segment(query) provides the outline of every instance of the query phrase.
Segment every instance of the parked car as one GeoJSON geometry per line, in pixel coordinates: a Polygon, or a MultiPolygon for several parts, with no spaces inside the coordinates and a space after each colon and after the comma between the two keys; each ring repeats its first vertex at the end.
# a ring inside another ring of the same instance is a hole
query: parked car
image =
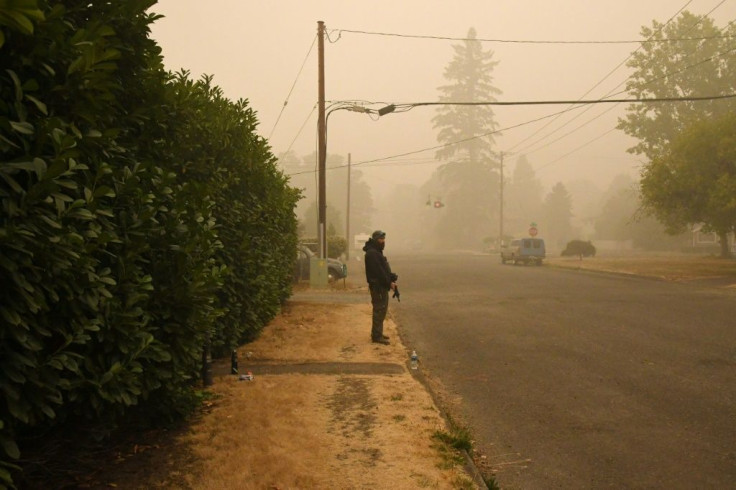
{"type": "Polygon", "coordinates": [[[534,263],[537,265],[541,265],[546,255],[544,239],[538,238],[524,238],[522,239],[513,239],[508,245],[504,245],[501,249],[501,261],[505,264],[508,260],[516,264],[521,263],[525,264],[534,263]]]}
{"type": "MultiPolygon", "coordinates": [[[[300,244],[297,248],[297,259],[295,265],[294,277],[296,281],[303,280],[308,280],[310,277],[310,269],[311,259],[317,255],[309,248],[305,245],[300,244]]],[[[347,275],[347,266],[340,260],[331,258],[327,258],[327,269],[328,281],[332,282],[336,280],[345,278],[347,275]]]]}

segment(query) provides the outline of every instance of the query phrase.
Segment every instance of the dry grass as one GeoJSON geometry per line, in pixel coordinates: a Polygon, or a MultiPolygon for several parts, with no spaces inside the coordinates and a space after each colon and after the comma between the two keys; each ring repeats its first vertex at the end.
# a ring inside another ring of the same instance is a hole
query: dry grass
{"type": "MultiPolygon", "coordinates": [[[[145,477],[115,481],[117,488],[270,489],[358,489],[474,488],[461,466],[446,466],[432,439],[434,433],[447,428],[428,391],[406,369],[401,375],[311,375],[299,374],[259,375],[252,381],[241,381],[230,375],[217,378],[211,392],[215,395],[208,410],[171,444],[156,450],[171,457],[158,457],[159,466],[148,471],[145,477]]],[[[370,344],[370,304],[328,305],[292,303],[264,332],[260,339],[239,349],[240,371],[245,372],[249,363],[334,362],[388,362],[406,365],[407,353],[398,341],[395,323],[386,321],[385,332],[392,337],[392,346],[370,344]]]]}
{"type": "Polygon", "coordinates": [[[547,260],[549,264],[564,267],[632,274],[659,278],[674,281],[682,281],[721,278],[725,280],[731,279],[736,284],[736,261],[709,256],[661,255],[655,256],[596,257],[579,259],[573,258],[552,257],[547,260]]]}
{"type": "MultiPolygon", "coordinates": [[[[243,353],[251,352],[252,361],[297,362],[304,361],[321,362],[346,361],[359,362],[390,362],[403,363],[406,358],[404,349],[400,343],[394,342],[389,346],[378,346],[370,343],[370,324],[371,306],[369,302],[365,304],[337,304],[328,306],[303,303],[291,303],[285,308],[281,316],[268,327],[261,338],[257,341],[240,349],[242,359],[243,353]]],[[[394,322],[386,321],[384,332],[396,340],[398,335],[394,322]]]]}

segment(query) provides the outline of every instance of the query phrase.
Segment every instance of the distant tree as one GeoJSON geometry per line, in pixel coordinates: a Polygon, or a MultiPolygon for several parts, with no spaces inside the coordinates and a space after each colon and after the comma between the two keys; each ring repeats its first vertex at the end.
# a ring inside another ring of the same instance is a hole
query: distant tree
{"type": "Polygon", "coordinates": [[[542,217],[543,188],[526,156],[522,155],[517,160],[511,178],[505,188],[505,227],[510,234],[515,235],[525,232],[531,222],[539,221],[542,217]]]}
{"type": "Polygon", "coordinates": [[[382,204],[389,212],[381,222],[380,227],[388,230],[391,237],[391,250],[408,249],[412,250],[422,246],[425,239],[423,232],[426,227],[425,218],[429,215],[435,214],[427,203],[427,197],[414,184],[400,183],[382,200],[382,204]]]}
{"type": "Polygon", "coordinates": [[[736,226],[736,150],[736,112],[714,120],[704,120],[693,125],[676,138],[661,155],[655,158],[644,170],[641,186],[645,206],[672,232],[681,231],[685,225],[702,222],[721,237],[721,257],[731,257],[726,234],[734,231],[736,226]]]}
{"type": "MultiPolygon", "coordinates": [[[[326,206],[326,232],[328,236],[333,236],[337,235],[344,236],[345,226],[344,218],[336,206],[332,205],[332,201],[327,201],[326,206]]],[[[318,227],[318,215],[317,200],[312,200],[309,204],[303,216],[304,232],[304,237],[317,237],[318,227]]]]}
{"type": "MultiPolygon", "coordinates": [[[[328,204],[327,214],[328,226],[330,221],[335,227],[336,233],[344,235],[346,226],[347,198],[347,178],[348,170],[346,157],[336,154],[328,154],[326,160],[326,197],[328,204]],[[342,220],[339,224],[336,220],[338,216],[342,220]]],[[[351,167],[350,172],[350,224],[351,234],[362,232],[370,229],[374,208],[372,195],[370,187],[363,179],[363,173],[359,168],[351,167]]],[[[298,215],[304,220],[312,222],[312,212],[316,213],[317,188],[316,183],[316,152],[302,157],[302,167],[306,170],[298,181],[304,191],[305,197],[297,211],[298,215]]],[[[313,229],[310,224],[305,225],[306,235],[315,235],[317,217],[315,213],[313,229]]]]}
{"type": "Polygon", "coordinates": [[[638,185],[630,176],[621,173],[613,179],[600,198],[600,208],[596,215],[594,225],[596,238],[602,240],[611,240],[622,241],[630,239],[628,225],[634,218],[641,206],[638,185]]]}
{"type": "Polygon", "coordinates": [[[292,149],[287,152],[281,153],[277,156],[278,165],[284,173],[285,175],[298,174],[304,170],[304,166],[302,161],[292,149]]]}
{"type": "Polygon", "coordinates": [[[419,192],[415,197],[415,203],[422,205],[424,211],[419,211],[419,220],[420,225],[419,230],[421,240],[425,247],[433,250],[446,246],[442,241],[441,224],[443,224],[445,219],[444,215],[445,209],[443,208],[437,209],[433,207],[433,203],[436,199],[444,202],[445,195],[441,192],[444,186],[440,172],[433,172],[429,179],[420,187],[419,192]]]}
{"type": "MultiPolygon", "coordinates": [[[[445,105],[440,107],[432,121],[435,128],[439,130],[438,141],[444,145],[437,153],[438,158],[446,162],[437,172],[441,182],[439,190],[446,201],[438,223],[438,237],[447,246],[467,246],[480,245],[482,237],[486,235],[498,213],[498,160],[492,149],[494,140],[492,134],[497,127],[491,106],[471,106],[445,105]]],[[[470,102],[493,101],[500,92],[493,84],[492,72],[498,62],[493,60],[493,51],[483,51],[481,43],[476,40],[476,31],[471,27],[463,44],[453,46],[455,55],[445,69],[444,76],[450,83],[439,88],[441,102],[470,102]]]]}
{"type": "Polygon", "coordinates": [[[548,237],[548,241],[551,245],[562,248],[572,232],[571,220],[572,216],[572,200],[570,195],[562,183],[557,183],[546,197],[544,202],[545,210],[545,219],[543,227],[543,233],[548,237]]]}
{"type": "Polygon", "coordinates": [[[646,250],[678,250],[686,241],[681,234],[674,236],[666,233],[664,226],[652,216],[644,212],[640,191],[635,186],[617,187],[614,181],[607,192],[608,197],[603,204],[601,212],[595,223],[595,235],[597,239],[604,240],[631,241],[634,247],[646,250]]]}
{"type": "MultiPolygon", "coordinates": [[[[301,198],[295,210],[296,215],[300,220],[299,229],[303,228],[303,216],[309,204],[316,199],[315,168],[316,168],[314,159],[310,162],[304,158],[300,158],[294,151],[288,151],[277,156],[279,168],[283,171],[285,176],[288,178],[290,186],[301,191],[301,198]]],[[[316,223],[314,230],[308,230],[308,233],[312,234],[316,233],[316,223]]]]}
{"type": "Polygon", "coordinates": [[[601,200],[601,206],[612,197],[621,193],[621,191],[631,191],[637,194],[638,184],[632,177],[626,174],[620,174],[616,175],[602,194],[601,200]]]}
{"type": "Polygon", "coordinates": [[[565,187],[571,197],[573,205],[571,212],[573,217],[571,221],[574,233],[582,238],[583,231],[593,224],[597,215],[600,211],[602,190],[596,183],[589,179],[577,179],[565,182],[565,187]]]}
{"type": "Polygon", "coordinates": [[[619,189],[615,194],[610,194],[603,204],[601,212],[595,222],[595,237],[601,240],[609,240],[624,241],[631,238],[630,231],[630,226],[633,221],[639,208],[640,204],[638,192],[633,189],[619,189]]]}
{"type": "MultiPolygon", "coordinates": [[[[620,119],[618,127],[640,141],[629,151],[647,156],[650,161],[643,169],[642,193],[645,206],[675,234],[689,224],[703,222],[721,236],[721,255],[728,256],[727,233],[732,230],[735,222],[731,210],[733,163],[729,166],[725,160],[736,142],[723,128],[732,126],[728,116],[736,111],[736,101],[731,99],[658,104],[632,104],[625,119],[620,119]],[[696,141],[696,135],[701,135],[708,140],[696,141]]],[[[736,62],[733,55],[732,39],[736,29],[733,24],[724,29],[718,28],[711,19],[684,12],[674,22],[663,24],[654,21],[651,28],[642,27],[642,37],[655,39],[700,38],[700,41],[646,43],[632,57],[628,65],[635,70],[627,85],[630,94],[637,97],[670,97],[709,96],[736,92],[736,62]]]]}
{"type": "Polygon", "coordinates": [[[680,250],[691,245],[692,236],[689,231],[674,235],[667,232],[663,224],[658,221],[654,216],[643,213],[640,208],[627,224],[627,226],[634,247],[644,250],[655,251],[663,251],[680,250]]]}
{"type": "MultiPolygon", "coordinates": [[[[697,16],[685,11],[675,21],[665,24],[653,20],[652,27],[641,27],[642,38],[657,40],[685,38],[704,39],[699,41],[665,42],[642,43],[641,49],[633,54],[627,65],[635,70],[627,83],[627,89],[631,96],[639,98],[666,97],[686,97],[709,96],[736,92],[736,62],[733,55],[733,37],[728,37],[736,34],[735,25],[721,31],[709,17],[697,16]]],[[[640,141],[629,151],[633,153],[646,155],[650,160],[662,154],[677,135],[694,122],[708,118],[715,118],[736,110],[736,103],[732,100],[704,101],[649,104],[632,104],[628,106],[626,118],[619,119],[618,128],[640,141]]]]}
{"type": "MultiPolygon", "coordinates": [[[[371,230],[371,225],[374,212],[374,204],[370,187],[363,179],[363,172],[358,168],[351,167],[350,172],[350,231],[351,235],[371,230]]],[[[348,168],[344,164],[339,168],[331,169],[327,175],[327,192],[330,202],[334,204],[337,210],[344,218],[343,224],[340,228],[344,231],[347,223],[348,168]]],[[[352,243],[352,239],[348,237],[348,242],[352,243]]]]}

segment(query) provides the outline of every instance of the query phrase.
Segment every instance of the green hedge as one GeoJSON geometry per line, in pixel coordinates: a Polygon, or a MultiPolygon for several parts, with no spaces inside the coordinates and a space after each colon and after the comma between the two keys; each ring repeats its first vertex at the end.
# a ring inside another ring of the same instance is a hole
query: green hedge
{"type": "Polygon", "coordinates": [[[132,412],[149,418],[181,416],[191,405],[204,346],[223,352],[256,336],[289,295],[296,240],[294,208],[300,196],[277,169],[268,144],[255,133],[258,120],[246,101],[229,102],[208,77],[192,82],[186,72],[171,74],[164,71],[159,46],[148,36],[155,16],[147,12],[156,0],[109,2],[10,0],[0,8],[0,282],[0,486],[12,484],[10,477],[23,435],[70,421],[90,420],[103,432],[132,412]]]}

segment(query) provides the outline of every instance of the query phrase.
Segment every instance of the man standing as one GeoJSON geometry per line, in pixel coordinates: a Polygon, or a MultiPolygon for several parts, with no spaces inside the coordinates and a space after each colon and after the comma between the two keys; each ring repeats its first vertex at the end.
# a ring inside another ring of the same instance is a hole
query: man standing
{"type": "Polygon", "coordinates": [[[363,248],[365,255],[365,272],[370,291],[373,311],[372,316],[372,325],[371,334],[372,342],[389,345],[389,338],[383,334],[383,323],[388,310],[389,290],[395,290],[397,276],[392,273],[388,262],[382,253],[385,246],[385,232],[376,229],[363,248]]]}

